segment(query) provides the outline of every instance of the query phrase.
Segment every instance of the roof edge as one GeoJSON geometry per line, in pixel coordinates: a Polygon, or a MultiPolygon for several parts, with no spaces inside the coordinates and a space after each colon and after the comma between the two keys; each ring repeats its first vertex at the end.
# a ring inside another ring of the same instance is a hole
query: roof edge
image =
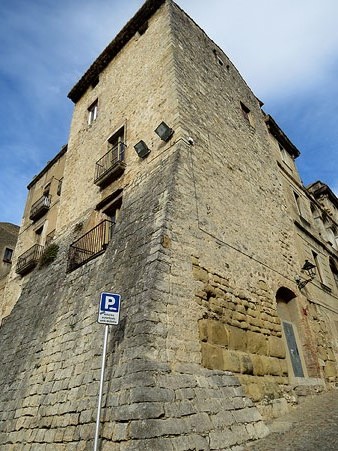
{"type": "Polygon", "coordinates": [[[67,148],[68,146],[66,143],[61,149],[55,157],[47,163],[45,167],[37,174],[27,186],[28,191],[45,173],[67,152],[67,148]]]}
{"type": "Polygon", "coordinates": [[[338,198],[328,185],[323,182],[319,180],[316,180],[318,181],[312,183],[305,188],[315,197],[322,195],[327,195],[335,206],[338,208],[338,198]]]}
{"type": "Polygon", "coordinates": [[[95,82],[100,74],[129,41],[146,21],[151,18],[154,14],[166,0],[147,0],[110,43],[96,59],[89,68],[71,90],[68,94],[68,98],[72,100],[75,104],[79,100],[91,84],[95,82]]]}
{"type": "Polygon", "coordinates": [[[266,115],[265,120],[267,126],[272,135],[278,140],[285,149],[287,151],[295,158],[296,158],[300,155],[300,151],[297,148],[290,140],[287,136],[275,121],[270,115],[266,115]]]}

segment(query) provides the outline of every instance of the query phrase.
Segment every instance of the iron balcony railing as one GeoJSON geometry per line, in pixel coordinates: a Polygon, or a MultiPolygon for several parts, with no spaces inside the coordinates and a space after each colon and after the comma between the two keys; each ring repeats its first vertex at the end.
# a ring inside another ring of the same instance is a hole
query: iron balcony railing
{"type": "Polygon", "coordinates": [[[116,179],[122,175],[125,169],[126,165],[124,161],[125,151],[125,144],[121,142],[112,148],[99,160],[96,163],[94,179],[94,183],[99,186],[103,186],[107,184],[116,179]]]}
{"type": "Polygon", "coordinates": [[[32,221],[36,220],[42,216],[49,210],[51,202],[51,197],[49,196],[44,195],[34,203],[31,208],[30,213],[30,217],[29,217],[32,221]]]}
{"type": "Polygon", "coordinates": [[[69,249],[67,271],[70,272],[84,264],[90,260],[102,254],[106,249],[112,235],[113,222],[108,220],[104,220],[77,240],[71,244],[69,249]]]}
{"type": "Polygon", "coordinates": [[[18,257],[18,259],[16,267],[16,273],[21,274],[21,275],[26,273],[33,269],[37,264],[42,254],[44,247],[38,244],[35,244],[29,249],[24,253],[18,257]]]}

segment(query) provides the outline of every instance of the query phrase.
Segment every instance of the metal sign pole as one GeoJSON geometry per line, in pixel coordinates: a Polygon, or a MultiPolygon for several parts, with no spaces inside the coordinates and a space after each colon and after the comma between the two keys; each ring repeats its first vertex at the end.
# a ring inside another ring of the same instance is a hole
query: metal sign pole
{"type": "Polygon", "coordinates": [[[121,298],[120,294],[103,292],[101,293],[98,316],[98,324],[105,324],[105,329],[102,359],[99,394],[97,414],[95,435],[94,446],[94,451],[98,451],[99,432],[100,424],[100,419],[102,399],[105,367],[106,359],[107,342],[108,340],[109,325],[118,325],[120,312],[121,298]]]}
{"type": "Polygon", "coordinates": [[[108,339],[109,325],[105,325],[104,341],[103,345],[102,362],[101,370],[100,383],[99,393],[98,404],[97,412],[96,427],[95,434],[94,447],[94,451],[98,450],[99,433],[100,423],[100,418],[101,410],[102,398],[103,390],[104,376],[106,357],[107,343],[108,339]]]}

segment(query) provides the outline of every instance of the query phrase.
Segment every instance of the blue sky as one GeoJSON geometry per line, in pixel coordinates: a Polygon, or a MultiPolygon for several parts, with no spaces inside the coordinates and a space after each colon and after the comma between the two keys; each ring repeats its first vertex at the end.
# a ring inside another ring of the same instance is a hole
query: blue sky
{"type": "MultiPolygon", "coordinates": [[[[69,91],[93,61],[142,4],[143,0],[1,0],[0,35],[0,88],[1,92],[0,115],[1,122],[0,141],[0,220],[20,224],[27,192],[26,186],[31,180],[67,141],[73,105],[67,97],[69,91]]],[[[319,179],[328,184],[338,195],[338,155],[336,147],[338,140],[338,112],[337,108],[338,90],[337,74],[338,66],[338,2],[334,0],[234,0],[176,0],[179,4],[227,54],[255,93],[265,103],[264,110],[271,114],[302,153],[296,162],[305,185],[319,179]]]]}

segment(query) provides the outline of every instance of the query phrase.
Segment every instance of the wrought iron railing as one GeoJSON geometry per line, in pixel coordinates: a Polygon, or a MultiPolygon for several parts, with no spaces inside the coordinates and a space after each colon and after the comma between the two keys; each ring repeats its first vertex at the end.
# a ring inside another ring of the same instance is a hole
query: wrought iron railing
{"type": "Polygon", "coordinates": [[[94,183],[99,185],[107,179],[107,177],[110,177],[114,175],[117,177],[121,175],[125,168],[124,158],[125,150],[125,144],[122,142],[110,149],[101,159],[96,162],[94,179],[94,183]]]}
{"type": "Polygon", "coordinates": [[[108,220],[104,220],[77,240],[71,244],[69,249],[67,271],[69,272],[77,268],[101,254],[105,251],[112,235],[113,222],[108,220]]]}
{"type": "Polygon", "coordinates": [[[36,244],[33,246],[24,253],[18,257],[16,268],[16,273],[21,274],[27,273],[28,272],[36,266],[42,254],[44,247],[38,244],[36,244]]]}
{"type": "Polygon", "coordinates": [[[30,212],[30,219],[33,220],[37,219],[47,212],[49,209],[51,201],[51,197],[49,196],[44,195],[36,201],[32,206],[30,212]]]}

